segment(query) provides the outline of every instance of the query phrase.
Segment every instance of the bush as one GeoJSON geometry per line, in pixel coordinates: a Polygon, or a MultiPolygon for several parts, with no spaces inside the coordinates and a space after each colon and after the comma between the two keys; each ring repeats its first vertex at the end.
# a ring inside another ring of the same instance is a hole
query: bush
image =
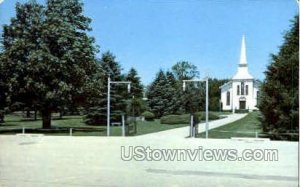
{"type": "Polygon", "coordinates": [[[143,115],[145,119],[147,121],[152,121],[156,118],[155,117],[154,113],[147,111],[146,111],[142,113],[142,117],[143,115]]]}

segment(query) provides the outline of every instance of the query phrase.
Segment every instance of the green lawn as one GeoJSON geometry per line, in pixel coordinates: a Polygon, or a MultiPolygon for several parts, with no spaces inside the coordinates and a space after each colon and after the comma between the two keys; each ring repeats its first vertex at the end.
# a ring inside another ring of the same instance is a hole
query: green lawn
{"type": "MultiPolygon", "coordinates": [[[[259,135],[262,131],[261,123],[258,118],[259,116],[259,112],[252,112],[248,114],[248,115],[241,119],[221,127],[210,130],[209,131],[208,136],[209,134],[209,138],[222,138],[241,137],[256,137],[256,131],[259,135]]],[[[197,135],[197,137],[204,138],[205,138],[205,133],[201,133],[197,135]]]]}
{"type": "Polygon", "coordinates": [[[135,135],[139,135],[151,133],[161,131],[167,130],[171,129],[176,128],[187,126],[189,125],[187,124],[176,124],[172,125],[166,124],[161,124],[159,119],[157,119],[153,121],[141,121],[137,122],[137,134],[135,135]]]}
{"type": "MultiPolygon", "coordinates": [[[[73,130],[73,136],[106,136],[107,131],[106,130],[106,126],[96,126],[86,125],[83,120],[83,116],[65,116],[61,119],[52,119],[52,129],[48,130],[41,129],[42,125],[41,118],[35,121],[30,119],[26,119],[19,115],[6,115],[5,118],[5,123],[0,125],[0,134],[12,134],[21,133],[24,126],[26,133],[42,133],[48,135],[65,135],[63,136],[69,135],[69,129],[72,128],[73,130]]],[[[146,134],[166,130],[181,127],[187,126],[189,124],[170,125],[164,124],[160,124],[160,120],[158,119],[152,121],[138,121],[136,127],[137,130],[135,134],[132,133],[132,124],[131,127],[131,132],[130,136],[146,134]]],[[[111,126],[111,136],[121,136],[121,126],[111,126]]]]}

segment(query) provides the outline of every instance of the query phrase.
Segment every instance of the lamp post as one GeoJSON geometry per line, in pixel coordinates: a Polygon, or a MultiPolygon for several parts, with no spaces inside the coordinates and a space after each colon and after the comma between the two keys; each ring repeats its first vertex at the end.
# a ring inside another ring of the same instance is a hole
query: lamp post
{"type": "Polygon", "coordinates": [[[107,93],[107,136],[110,136],[110,98],[111,84],[127,84],[128,93],[130,93],[131,86],[131,82],[129,81],[111,81],[110,75],[108,78],[107,88],[108,86],[107,93]]]}
{"type": "Polygon", "coordinates": [[[206,118],[205,116],[206,120],[205,130],[206,132],[206,140],[208,137],[208,131],[209,127],[208,118],[208,98],[209,100],[208,95],[208,77],[204,78],[206,79],[200,80],[201,79],[193,80],[183,80],[183,91],[187,90],[186,89],[186,84],[189,82],[205,82],[206,84],[206,108],[205,106],[206,110],[205,108],[206,112],[206,118]]]}

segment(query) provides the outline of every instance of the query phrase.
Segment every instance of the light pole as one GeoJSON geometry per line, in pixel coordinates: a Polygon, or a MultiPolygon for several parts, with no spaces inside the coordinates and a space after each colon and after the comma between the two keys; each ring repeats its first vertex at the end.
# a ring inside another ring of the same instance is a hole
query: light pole
{"type": "Polygon", "coordinates": [[[111,84],[127,84],[128,92],[129,94],[130,92],[131,86],[131,82],[129,81],[111,81],[110,75],[108,78],[107,88],[108,86],[107,93],[107,136],[110,136],[110,96],[111,84]]]}
{"type": "Polygon", "coordinates": [[[206,110],[205,108],[206,112],[206,118],[205,116],[206,120],[205,130],[206,132],[206,140],[208,137],[208,131],[209,127],[208,118],[208,98],[209,100],[208,95],[208,77],[207,77],[203,80],[199,80],[201,79],[195,80],[183,80],[183,91],[187,90],[186,89],[186,83],[189,82],[205,82],[206,84],[206,108],[205,106],[206,110]]]}

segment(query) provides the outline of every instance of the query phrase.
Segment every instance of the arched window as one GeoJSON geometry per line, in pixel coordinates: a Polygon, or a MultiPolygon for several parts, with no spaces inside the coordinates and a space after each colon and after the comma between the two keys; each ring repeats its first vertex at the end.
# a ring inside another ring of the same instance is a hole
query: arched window
{"type": "Polygon", "coordinates": [[[248,94],[248,85],[245,86],[246,92],[245,90],[247,96],[248,94]]]}
{"type": "Polygon", "coordinates": [[[226,100],[226,104],[227,106],[230,105],[230,92],[228,90],[226,100]]]}
{"type": "Polygon", "coordinates": [[[241,95],[244,95],[244,82],[242,82],[241,85],[241,95]]]}
{"type": "Polygon", "coordinates": [[[240,87],[241,86],[237,85],[237,95],[240,95],[240,87]]]}

